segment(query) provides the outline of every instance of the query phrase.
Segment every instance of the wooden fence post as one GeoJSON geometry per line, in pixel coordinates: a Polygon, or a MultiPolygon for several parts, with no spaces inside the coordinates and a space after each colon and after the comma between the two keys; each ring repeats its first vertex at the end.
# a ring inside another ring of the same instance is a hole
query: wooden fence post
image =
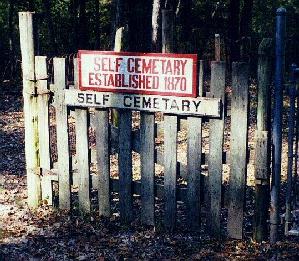
{"type": "MultiPolygon", "coordinates": [[[[131,137],[132,129],[132,112],[129,110],[120,110],[112,112],[114,116],[114,124],[118,125],[119,129],[119,152],[118,156],[119,168],[119,190],[120,210],[120,214],[122,222],[127,223],[131,222],[133,215],[133,202],[132,185],[131,187],[132,179],[132,141],[131,137]]],[[[116,33],[115,46],[115,51],[120,51],[126,48],[125,46],[126,35],[124,35],[128,32],[124,28],[120,28],[116,33]]]]}
{"type": "Polygon", "coordinates": [[[55,104],[56,118],[57,140],[58,168],[59,186],[59,208],[61,209],[70,210],[70,199],[71,195],[70,180],[70,158],[69,147],[68,126],[68,122],[67,107],[64,102],[64,91],[66,86],[65,65],[65,58],[54,58],[53,62],[54,70],[54,78],[55,100],[56,98],[55,104]]]}
{"type": "MultiPolygon", "coordinates": [[[[79,199],[79,208],[82,214],[90,213],[91,208],[90,199],[90,170],[89,166],[90,158],[89,144],[88,141],[89,113],[87,108],[75,108],[75,121],[76,127],[75,125],[76,135],[76,149],[77,163],[79,179],[79,189],[78,193],[79,199]]],[[[79,88],[78,73],[79,72],[78,67],[78,61],[76,58],[74,61],[74,80],[75,88],[77,89],[79,88]]]]}
{"type": "Polygon", "coordinates": [[[24,114],[25,136],[25,146],[26,168],[27,177],[28,199],[28,204],[30,208],[37,208],[41,199],[41,186],[39,166],[40,164],[39,145],[38,128],[38,100],[35,89],[35,67],[34,48],[33,25],[33,13],[29,12],[20,12],[19,15],[20,41],[22,60],[23,91],[24,105],[24,114]]]}
{"type": "Polygon", "coordinates": [[[221,210],[221,202],[222,180],[222,173],[223,167],[222,163],[223,153],[224,129],[224,122],[225,94],[225,62],[213,61],[211,65],[211,97],[221,98],[223,107],[220,119],[210,119],[209,150],[208,166],[209,178],[208,176],[209,184],[210,215],[209,220],[209,227],[211,235],[214,237],[220,238],[221,234],[220,224],[221,210]]]}
{"type": "MultiPolygon", "coordinates": [[[[177,171],[177,130],[178,120],[177,116],[169,115],[164,115],[164,179],[165,201],[165,214],[164,219],[165,227],[172,232],[175,227],[176,221],[176,193],[177,171]]],[[[162,52],[166,53],[170,53],[174,51],[174,17],[173,10],[162,10],[162,52]]]]}
{"type": "Polygon", "coordinates": [[[248,112],[248,67],[246,63],[240,63],[236,62],[232,64],[232,89],[231,116],[231,170],[229,184],[229,194],[228,221],[228,226],[227,224],[229,238],[242,239],[243,235],[243,212],[245,196],[246,179],[247,169],[247,146],[248,112]]]}
{"type": "MultiPolygon", "coordinates": [[[[40,162],[40,166],[42,169],[42,175],[45,170],[49,171],[51,167],[50,152],[50,144],[49,121],[49,95],[48,84],[47,77],[48,79],[47,70],[47,62],[45,56],[36,56],[35,59],[36,86],[38,94],[38,116],[39,146],[40,162]]],[[[50,181],[43,176],[41,177],[42,199],[47,201],[48,205],[52,205],[53,194],[51,181],[50,181]]]]}
{"type": "MultiPolygon", "coordinates": [[[[200,208],[201,201],[200,196],[200,186],[201,172],[202,150],[202,118],[196,117],[187,117],[188,127],[188,132],[187,137],[188,141],[187,154],[187,182],[188,190],[187,188],[188,206],[188,221],[191,229],[196,230],[200,228],[200,213],[201,215],[200,208]]],[[[199,73],[198,96],[202,96],[203,92],[204,65],[204,61],[200,59],[199,73]]]]}
{"type": "Polygon", "coordinates": [[[271,75],[271,63],[272,39],[268,38],[264,38],[260,44],[259,48],[258,71],[258,95],[257,118],[256,148],[255,173],[255,211],[253,229],[254,233],[253,236],[255,241],[258,242],[265,240],[267,233],[267,224],[269,204],[269,182],[271,154],[270,132],[271,130],[271,113],[270,115],[271,99],[270,85],[271,75]],[[263,179],[259,179],[260,175],[258,174],[261,169],[265,174],[263,179]],[[258,160],[262,157],[266,157],[266,162],[261,165],[262,161],[258,160]],[[262,134],[266,131],[268,136],[265,138],[261,138],[266,134],[262,134]],[[267,141],[267,149],[262,145],[267,141]],[[266,163],[267,168],[266,170],[264,165],[266,163]]]}

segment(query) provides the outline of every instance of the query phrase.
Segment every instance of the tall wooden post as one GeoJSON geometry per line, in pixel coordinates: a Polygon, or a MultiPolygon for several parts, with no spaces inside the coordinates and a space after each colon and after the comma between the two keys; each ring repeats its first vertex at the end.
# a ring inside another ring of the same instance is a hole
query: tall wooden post
{"type": "MultiPolygon", "coordinates": [[[[171,231],[175,228],[176,218],[176,192],[177,170],[177,124],[178,119],[177,116],[169,115],[165,115],[164,118],[164,178],[165,200],[165,213],[164,222],[167,229],[171,231]]],[[[166,53],[170,53],[174,51],[174,17],[173,10],[162,10],[162,52],[166,53]]]]}
{"type": "Polygon", "coordinates": [[[38,128],[38,100],[35,89],[35,68],[34,47],[33,24],[33,13],[29,12],[19,12],[20,43],[22,60],[23,89],[24,107],[25,138],[25,146],[26,168],[27,177],[28,199],[28,204],[30,208],[36,208],[41,200],[41,187],[39,166],[40,164],[39,145],[38,128]]]}
{"type": "MultiPolygon", "coordinates": [[[[221,117],[218,119],[210,119],[209,146],[209,157],[208,161],[209,167],[209,187],[208,185],[209,190],[210,218],[209,217],[210,234],[214,237],[220,238],[221,234],[221,229],[220,225],[221,217],[221,208],[222,174],[223,167],[222,162],[223,149],[224,135],[224,126],[225,114],[223,109],[221,112],[221,117]]],[[[223,108],[225,108],[225,62],[213,61],[211,64],[211,97],[221,98],[223,108]]]]}
{"type": "Polygon", "coordinates": [[[229,237],[237,239],[243,239],[243,221],[245,193],[247,169],[247,145],[248,117],[248,67],[246,63],[238,63],[236,62],[232,64],[232,82],[233,90],[232,88],[231,117],[231,170],[229,184],[230,188],[229,195],[228,220],[227,228],[229,237]]]}
{"type": "Polygon", "coordinates": [[[253,228],[254,232],[253,236],[255,241],[260,242],[266,239],[267,233],[267,223],[269,207],[269,182],[271,154],[270,145],[271,116],[270,111],[271,92],[270,91],[271,69],[272,38],[264,38],[260,44],[258,52],[259,53],[258,64],[258,95],[257,118],[256,146],[255,159],[255,205],[254,226],[253,228]]]}

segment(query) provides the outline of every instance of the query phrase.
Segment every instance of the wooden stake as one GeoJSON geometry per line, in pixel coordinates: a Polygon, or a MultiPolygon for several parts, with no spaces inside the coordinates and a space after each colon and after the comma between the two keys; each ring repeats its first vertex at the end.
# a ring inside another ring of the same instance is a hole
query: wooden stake
{"type": "Polygon", "coordinates": [[[38,127],[38,99],[35,93],[35,72],[34,49],[33,24],[33,13],[29,12],[20,12],[19,15],[20,41],[22,60],[23,91],[24,105],[24,114],[25,136],[25,146],[26,168],[27,178],[28,200],[28,204],[30,208],[37,208],[41,199],[41,183],[38,169],[40,164],[39,146],[38,127]]]}

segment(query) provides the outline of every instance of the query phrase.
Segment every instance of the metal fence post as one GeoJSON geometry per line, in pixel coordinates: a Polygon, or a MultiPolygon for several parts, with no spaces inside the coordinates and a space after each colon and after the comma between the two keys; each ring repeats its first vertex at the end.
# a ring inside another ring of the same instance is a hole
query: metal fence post
{"type": "Polygon", "coordinates": [[[275,85],[274,96],[275,100],[273,114],[274,112],[272,139],[273,137],[273,168],[271,190],[271,197],[270,220],[270,243],[275,243],[278,239],[279,210],[279,197],[281,177],[281,161],[282,139],[282,119],[283,97],[283,84],[284,62],[285,54],[286,14],[286,9],[282,8],[277,8],[276,25],[276,46],[275,55],[276,59],[275,72],[275,85]]]}

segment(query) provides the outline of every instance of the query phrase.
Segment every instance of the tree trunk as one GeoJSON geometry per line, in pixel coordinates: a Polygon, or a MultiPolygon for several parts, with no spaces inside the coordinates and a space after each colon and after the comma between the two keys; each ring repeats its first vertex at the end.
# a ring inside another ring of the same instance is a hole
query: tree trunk
{"type": "Polygon", "coordinates": [[[58,50],[55,35],[53,23],[51,9],[51,0],[44,0],[43,2],[44,12],[47,23],[49,34],[49,40],[52,44],[51,45],[51,55],[56,54],[57,56],[57,52],[58,50]]]}
{"type": "Polygon", "coordinates": [[[88,28],[86,16],[86,0],[80,0],[79,3],[79,49],[87,49],[89,48],[88,33],[88,28]]]}
{"type": "Polygon", "coordinates": [[[229,24],[229,28],[230,48],[230,57],[231,62],[240,60],[239,59],[239,50],[240,52],[239,43],[239,22],[240,4],[240,0],[230,0],[229,12],[230,12],[229,24]]]}
{"type": "Polygon", "coordinates": [[[142,1],[136,0],[130,0],[128,5],[130,12],[128,21],[129,31],[128,35],[129,39],[129,47],[130,51],[136,51],[149,52],[151,49],[151,38],[152,26],[151,22],[152,12],[152,0],[146,0],[142,1]]]}
{"type": "Polygon", "coordinates": [[[79,42],[79,38],[77,30],[78,21],[77,19],[79,2],[78,1],[80,0],[70,0],[69,8],[70,18],[70,40],[69,47],[70,45],[72,49],[69,51],[74,52],[75,52],[78,50],[79,42]]]}
{"type": "Polygon", "coordinates": [[[250,39],[252,20],[252,16],[253,0],[246,0],[245,2],[244,0],[244,5],[241,12],[240,23],[240,36],[241,40],[240,45],[240,51],[241,59],[248,62],[249,61],[250,53],[250,39]]]}
{"type": "Polygon", "coordinates": [[[179,19],[181,27],[181,36],[180,38],[184,44],[183,52],[191,52],[191,46],[192,26],[192,0],[187,0],[183,1],[179,1],[181,2],[180,5],[179,15],[180,19],[179,19]]]}
{"type": "Polygon", "coordinates": [[[112,0],[112,21],[111,38],[110,43],[111,41],[111,48],[113,48],[114,44],[115,35],[118,28],[123,27],[127,24],[127,8],[124,7],[127,7],[130,0],[112,0]]]}
{"type": "Polygon", "coordinates": [[[94,0],[95,16],[95,46],[94,44],[95,49],[100,49],[101,41],[101,35],[100,18],[100,0],[94,0]]]}
{"type": "Polygon", "coordinates": [[[162,5],[161,0],[153,0],[152,15],[152,51],[155,52],[161,52],[161,3],[162,5]]]}

